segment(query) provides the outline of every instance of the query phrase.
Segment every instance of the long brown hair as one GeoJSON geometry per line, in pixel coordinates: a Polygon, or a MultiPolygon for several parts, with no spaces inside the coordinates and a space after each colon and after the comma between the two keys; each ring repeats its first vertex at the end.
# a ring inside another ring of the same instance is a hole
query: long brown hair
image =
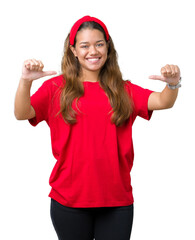
{"type": "MultiPolygon", "coordinates": [[[[126,120],[128,120],[133,110],[133,106],[132,101],[128,94],[124,88],[125,81],[122,79],[122,75],[118,64],[117,57],[118,57],[111,37],[109,35],[108,50],[107,59],[99,74],[99,83],[101,87],[109,98],[113,113],[111,117],[111,121],[117,126],[121,126],[126,120]]],[[[76,97],[76,105],[78,110],[77,104],[79,99],[84,93],[84,88],[83,84],[79,79],[79,75],[81,68],[80,64],[78,60],[74,55],[70,48],[69,37],[69,33],[64,44],[64,54],[61,63],[61,67],[64,80],[64,85],[61,92],[60,103],[60,111],[66,123],[73,124],[77,122],[75,114],[79,114],[72,108],[72,102],[76,97]]],[[[77,31],[88,28],[93,29],[97,29],[101,31],[104,35],[106,41],[105,33],[102,27],[98,23],[94,22],[84,22],[77,31]]],[[[74,45],[75,47],[76,40],[74,45]]]]}

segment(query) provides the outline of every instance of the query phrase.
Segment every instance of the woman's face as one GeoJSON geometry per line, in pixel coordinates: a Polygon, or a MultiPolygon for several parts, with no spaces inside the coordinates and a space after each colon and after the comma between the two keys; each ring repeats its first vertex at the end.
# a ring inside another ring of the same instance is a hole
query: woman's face
{"type": "Polygon", "coordinates": [[[85,29],[78,31],[76,37],[76,41],[75,48],[72,46],[70,46],[76,58],[78,56],[78,60],[81,66],[83,72],[93,71],[98,73],[105,63],[107,59],[108,46],[104,38],[104,36],[102,32],[96,29],[85,29]]]}

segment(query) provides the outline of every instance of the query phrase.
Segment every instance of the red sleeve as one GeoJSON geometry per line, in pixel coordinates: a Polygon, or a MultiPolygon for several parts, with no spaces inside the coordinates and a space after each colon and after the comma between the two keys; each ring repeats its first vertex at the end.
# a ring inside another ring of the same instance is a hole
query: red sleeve
{"type": "Polygon", "coordinates": [[[129,81],[128,81],[130,89],[131,96],[133,100],[134,106],[134,112],[135,116],[139,116],[147,120],[151,120],[150,119],[152,115],[153,111],[149,111],[148,108],[148,101],[150,94],[154,91],[148,90],[150,89],[145,89],[137,85],[133,84],[129,81]]]}
{"type": "Polygon", "coordinates": [[[44,121],[42,120],[48,121],[48,115],[49,117],[48,110],[49,112],[50,94],[49,87],[48,85],[49,81],[45,81],[39,89],[31,96],[30,101],[31,99],[31,104],[33,107],[36,113],[36,115],[34,118],[30,119],[28,119],[29,123],[33,126],[36,126],[39,122],[44,121]]]}

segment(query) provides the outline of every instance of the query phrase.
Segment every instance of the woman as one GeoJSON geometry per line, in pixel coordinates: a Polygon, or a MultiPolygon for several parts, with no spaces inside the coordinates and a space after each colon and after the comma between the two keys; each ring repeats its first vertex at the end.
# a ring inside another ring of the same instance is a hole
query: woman
{"type": "Polygon", "coordinates": [[[150,76],[149,78],[163,81],[168,83],[162,92],[154,92],[123,80],[117,60],[117,54],[112,40],[104,23],[97,18],[86,16],[77,21],[73,26],[65,41],[62,63],[62,74],[45,81],[39,89],[30,97],[30,90],[33,80],[46,76],[57,74],[53,71],[43,72],[43,64],[40,60],[31,59],[25,61],[15,100],[15,115],[18,120],[27,119],[34,126],[45,119],[50,129],[53,154],[57,161],[51,174],[49,182],[52,188],[50,193],[51,201],[51,216],[53,224],[59,239],[76,240],[94,240],[126,240],[130,238],[133,220],[133,199],[130,175],[134,157],[132,137],[132,125],[137,116],[150,120],[153,110],[167,109],[173,106],[177,96],[180,85],[180,71],[177,65],[167,65],[161,68],[161,76],[150,76]]]}

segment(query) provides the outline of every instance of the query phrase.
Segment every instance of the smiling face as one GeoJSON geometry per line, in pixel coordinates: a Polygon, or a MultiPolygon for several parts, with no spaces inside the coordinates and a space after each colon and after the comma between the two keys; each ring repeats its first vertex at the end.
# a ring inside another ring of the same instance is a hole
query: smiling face
{"type": "Polygon", "coordinates": [[[77,32],[76,38],[76,42],[75,47],[71,46],[70,47],[76,58],[78,56],[78,60],[81,66],[82,71],[85,75],[90,72],[94,72],[98,75],[101,69],[105,63],[107,59],[108,46],[105,40],[104,36],[102,32],[96,29],[92,29],[86,28],[88,29],[83,29],[77,32]]]}

